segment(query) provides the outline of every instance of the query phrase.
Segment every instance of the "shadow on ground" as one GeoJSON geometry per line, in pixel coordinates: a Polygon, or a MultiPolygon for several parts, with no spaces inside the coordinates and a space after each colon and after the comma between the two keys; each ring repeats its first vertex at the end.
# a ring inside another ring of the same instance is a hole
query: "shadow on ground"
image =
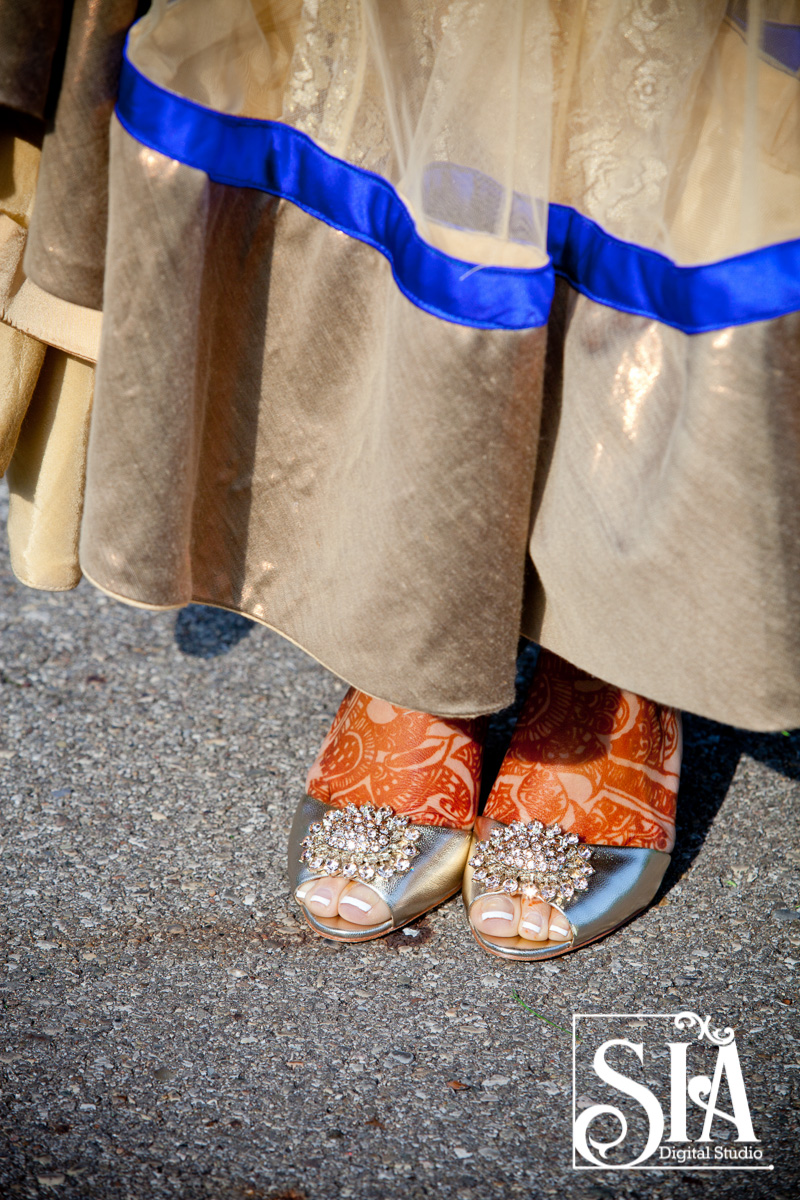
{"type": "Polygon", "coordinates": [[[208,606],[191,604],[180,610],[176,618],[174,635],[176,644],[181,652],[189,656],[204,659],[209,659],[226,654],[251,632],[254,622],[241,614],[208,606]]]}
{"type": "Polygon", "coordinates": [[[783,733],[755,733],[741,730],[686,713],[684,717],[684,756],[677,817],[678,839],[671,863],[659,893],[659,897],[669,891],[694,861],[728,792],[741,758],[746,756],[789,779],[800,780],[800,730],[783,733]]]}

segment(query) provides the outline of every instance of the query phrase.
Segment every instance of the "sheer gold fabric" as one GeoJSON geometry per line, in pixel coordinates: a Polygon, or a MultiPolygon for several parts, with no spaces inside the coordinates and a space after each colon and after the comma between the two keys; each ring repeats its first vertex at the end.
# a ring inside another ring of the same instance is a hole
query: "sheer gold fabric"
{"type": "Polygon", "coordinates": [[[573,206],[615,236],[650,247],[685,265],[712,261],[800,235],[800,85],[795,71],[763,50],[765,21],[800,22],[800,4],[678,0],[656,7],[637,0],[432,0],[225,0],[158,0],[134,32],[130,56],[154,81],[213,109],[250,117],[281,120],[306,133],[332,154],[389,179],[407,201],[423,237],[453,254],[476,262],[529,266],[545,261],[548,202],[573,206]],[[449,195],[431,187],[431,168],[447,166],[475,173],[492,184],[472,199],[467,221],[456,189],[449,195]]]}

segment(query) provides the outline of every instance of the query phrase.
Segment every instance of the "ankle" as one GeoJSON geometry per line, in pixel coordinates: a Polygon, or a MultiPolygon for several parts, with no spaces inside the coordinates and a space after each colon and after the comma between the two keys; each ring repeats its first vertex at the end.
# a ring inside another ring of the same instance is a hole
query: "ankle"
{"type": "Polygon", "coordinates": [[[308,776],[306,786],[309,795],[325,803],[340,807],[348,804],[386,806],[409,817],[415,823],[470,829],[475,819],[480,786],[486,719],[450,719],[398,707],[351,688],[346,694],[308,776]]]}
{"type": "Polygon", "coordinates": [[[507,824],[514,820],[554,822],[591,844],[649,847],[670,852],[674,843],[675,812],[681,760],[681,721],[676,711],[596,679],[544,650],[506,757],[486,805],[486,815],[507,824]]]}

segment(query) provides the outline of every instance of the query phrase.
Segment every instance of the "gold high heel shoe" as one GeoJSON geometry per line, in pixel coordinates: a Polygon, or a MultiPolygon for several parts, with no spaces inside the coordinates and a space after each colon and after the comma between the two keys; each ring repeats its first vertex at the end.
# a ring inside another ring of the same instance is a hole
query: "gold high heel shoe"
{"type": "Polygon", "coordinates": [[[563,955],[599,939],[642,912],[654,897],[672,857],[668,853],[650,848],[586,845],[574,834],[563,831],[556,823],[546,827],[540,822],[504,824],[482,816],[477,822],[463,884],[463,898],[468,920],[475,901],[486,894],[519,895],[532,902],[545,901],[562,913],[569,926],[571,936],[563,941],[534,942],[518,937],[489,937],[469,922],[473,935],[484,950],[500,957],[523,961],[542,960],[563,955]]]}
{"type": "Polygon", "coordinates": [[[387,807],[376,808],[371,804],[336,807],[306,796],[296,810],[289,841],[288,857],[291,889],[309,926],[321,936],[344,942],[361,942],[377,938],[405,925],[455,894],[460,889],[471,842],[472,830],[415,824],[387,807]],[[359,926],[337,915],[323,920],[303,904],[304,890],[316,877],[341,876],[369,887],[388,905],[391,918],[375,926],[359,926]]]}

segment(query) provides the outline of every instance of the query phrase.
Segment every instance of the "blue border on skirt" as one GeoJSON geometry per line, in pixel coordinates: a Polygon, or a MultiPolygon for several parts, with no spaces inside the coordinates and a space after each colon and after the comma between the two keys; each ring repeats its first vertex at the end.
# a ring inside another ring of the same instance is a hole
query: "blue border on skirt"
{"type": "MultiPolygon", "coordinates": [[[[257,189],[285,199],[337,229],[378,249],[389,260],[397,286],[413,303],[432,314],[460,324],[488,329],[523,329],[544,325],[548,320],[557,272],[579,291],[602,304],[651,318],[693,334],[776,317],[800,309],[800,239],[764,247],[732,258],[696,266],[680,266],[656,252],[611,236],[593,221],[569,207],[551,203],[548,213],[548,264],[533,269],[478,265],[451,257],[421,239],[403,199],[384,178],[328,154],[307,135],[281,122],[236,116],[210,109],[152,83],[125,56],[115,114],[134,139],[170,158],[202,170],[215,182],[257,189]]],[[[482,194],[498,186],[475,171],[432,163],[440,188],[443,173],[456,180],[458,193],[469,197],[483,179],[482,194]]],[[[513,203],[522,242],[530,213],[528,202],[516,196],[513,203]]]]}

